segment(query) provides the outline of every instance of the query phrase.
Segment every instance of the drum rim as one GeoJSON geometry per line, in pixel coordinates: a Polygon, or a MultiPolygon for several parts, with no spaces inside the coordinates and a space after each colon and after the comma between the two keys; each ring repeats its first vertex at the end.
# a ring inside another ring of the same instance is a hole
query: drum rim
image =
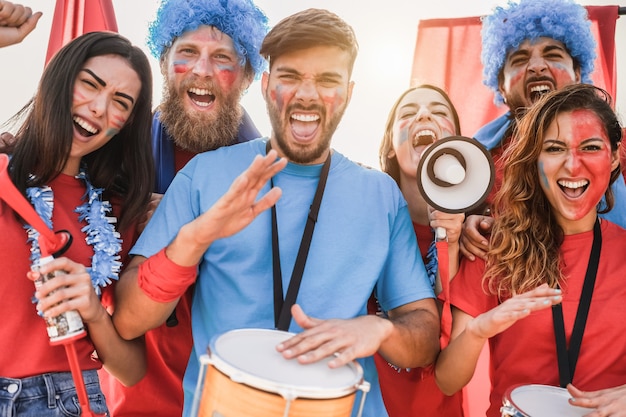
{"type": "Polygon", "coordinates": [[[517,412],[521,414],[521,416],[528,416],[528,414],[522,409],[520,405],[513,401],[512,394],[516,389],[521,388],[527,388],[534,389],[538,388],[545,391],[549,391],[561,393],[568,390],[564,388],[551,385],[541,384],[527,384],[522,383],[511,386],[505,392],[503,397],[504,399],[504,406],[510,406],[514,407],[517,412]]]}
{"type": "Polygon", "coordinates": [[[234,374],[243,373],[246,377],[242,384],[271,393],[277,394],[289,399],[301,398],[304,399],[330,399],[343,397],[347,395],[352,394],[363,384],[364,379],[362,366],[355,360],[343,366],[347,366],[353,371],[355,378],[350,384],[343,387],[326,388],[315,386],[316,387],[303,385],[295,387],[288,384],[260,377],[250,373],[229,362],[220,356],[215,350],[216,343],[220,337],[238,333],[281,333],[288,337],[295,335],[294,333],[278,330],[254,328],[246,328],[244,329],[234,329],[215,336],[211,340],[206,355],[202,355],[201,360],[203,359],[231,379],[234,374]]]}

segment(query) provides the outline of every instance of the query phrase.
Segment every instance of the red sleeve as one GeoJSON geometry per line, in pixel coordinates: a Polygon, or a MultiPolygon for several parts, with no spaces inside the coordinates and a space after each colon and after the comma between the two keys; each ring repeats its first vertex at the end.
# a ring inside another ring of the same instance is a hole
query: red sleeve
{"type": "Polygon", "coordinates": [[[144,293],[153,300],[159,302],[168,302],[175,301],[183,295],[189,286],[194,283],[197,275],[197,266],[185,267],[178,265],[166,257],[165,249],[163,249],[149,258],[139,266],[138,277],[138,284],[144,293]]]}
{"type": "Polygon", "coordinates": [[[457,274],[451,282],[450,295],[451,304],[461,310],[474,317],[489,310],[498,304],[497,296],[487,294],[483,288],[482,278],[485,270],[485,263],[482,259],[478,258],[474,261],[462,258],[459,270],[457,274]]]}

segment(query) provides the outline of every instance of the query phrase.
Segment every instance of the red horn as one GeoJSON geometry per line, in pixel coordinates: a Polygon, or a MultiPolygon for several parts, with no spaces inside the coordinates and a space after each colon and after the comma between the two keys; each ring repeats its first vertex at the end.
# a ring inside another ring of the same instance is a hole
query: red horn
{"type": "Polygon", "coordinates": [[[8,167],[9,159],[7,154],[0,154],[0,199],[4,201],[27,222],[39,232],[39,243],[42,257],[47,256],[54,255],[64,251],[71,242],[71,235],[67,232],[56,233],[49,228],[37,213],[32,206],[13,184],[8,174],[8,167]]]}

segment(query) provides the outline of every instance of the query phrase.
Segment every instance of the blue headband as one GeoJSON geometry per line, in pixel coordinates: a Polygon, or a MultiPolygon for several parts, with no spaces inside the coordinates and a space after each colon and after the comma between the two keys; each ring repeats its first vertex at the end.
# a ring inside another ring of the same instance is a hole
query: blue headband
{"type": "Polygon", "coordinates": [[[566,47],[572,58],[580,65],[581,77],[581,83],[591,83],[590,76],[594,68],[596,43],[591,30],[591,23],[588,19],[586,8],[569,0],[522,0],[518,3],[508,0],[508,8],[497,7],[491,15],[483,17],[481,60],[483,64],[483,83],[495,92],[495,104],[503,103],[503,98],[499,91],[498,76],[505,63],[506,57],[509,52],[516,49],[526,40],[534,40],[540,37],[547,37],[562,42],[566,47]]]}
{"type": "Polygon", "coordinates": [[[266,61],[260,56],[259,51],[263,40],[269,29],[268,24],[268,19],[264,12],[248,0],[162,0],[155,19],[149,26],[147,44],[153,56],[160,60],[163,53],[173,44],[174,40],[185,32],[195,30],[201,25],[213,26],[230,37],[241,60],[240,64],[244,66],[246,61],[250,63],[256,77],[260,76],[266,65],[266,61]]]}

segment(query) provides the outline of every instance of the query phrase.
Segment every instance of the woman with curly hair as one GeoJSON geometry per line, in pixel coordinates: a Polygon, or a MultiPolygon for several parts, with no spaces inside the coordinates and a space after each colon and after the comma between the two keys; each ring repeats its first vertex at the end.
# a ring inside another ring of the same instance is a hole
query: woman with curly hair
{"type": "Polygon", "coordinates": [[[621,281],[626,267],[617,254],[626,252],[626,230],[597,215],[611,209],[614,202],[611,185],[620,175],[618,149],[622,136],[622,130],[606,91],[586,84],[576,84],[551,92],[537,102],[520,121],[515,140],[503,155],[504,179],[494,203],[494,224],[486,261],[462,261],[458,274],[452,282],[450,299],[453,306],[452,342],[439,356],[436,366],[436,378],[439,386],[447,395],[458,391],[470,380],[483,344],[489,340],[492,387],[488,417],[501,416],[500,407],[506,391],[515,385],[538,384],[566,387],[569,383],[586,390],[596,390],[626,384],[626,335],[609,319],[626,315],[626,289],[621,281]]]}

